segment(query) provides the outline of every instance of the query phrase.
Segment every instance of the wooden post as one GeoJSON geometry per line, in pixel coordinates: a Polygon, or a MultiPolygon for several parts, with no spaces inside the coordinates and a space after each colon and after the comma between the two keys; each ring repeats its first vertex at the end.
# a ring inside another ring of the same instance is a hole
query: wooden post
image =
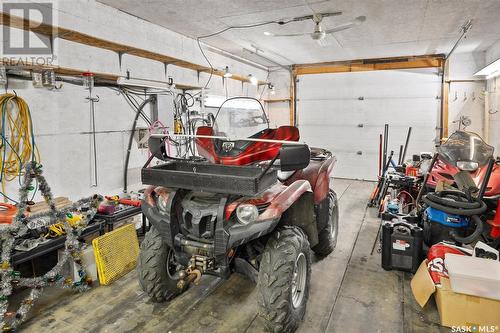
{"type": "Polygon", "coordinates": [[[449,63],[447,59],[442,62],[442,73],[443,77],[442,82],[441,115],[441,140],[448,137],[449,131],[449,94],[450,82],[446,79],[448,79],[449,69],[449,63]]]}
{"type": "Polygon", "coordinates": [[[296,83],[297,77],[294,71],[292,69],[290,76],[290,125],[295,127],[296,123],[295,115],[296,109],[296,83]]]}

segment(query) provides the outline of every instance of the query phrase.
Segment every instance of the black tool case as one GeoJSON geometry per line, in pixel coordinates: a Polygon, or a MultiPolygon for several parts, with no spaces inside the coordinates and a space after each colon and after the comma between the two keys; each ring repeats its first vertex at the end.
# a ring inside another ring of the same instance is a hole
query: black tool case
{"type": "Polygon", "coordinates": [[[385,221],[382,225],[382,246],[381,265],[384,270],[400,270],[415,273],[421,262],[423,254],[423,230],[415,224],[394,220],[396,221],[385,221]]]}
{"type": "Polygon", "coordinates": [[[151,167],[146,167],[142,169],[141,174],[143,184],[185,189],[207,192],[253,196],[272,186],[277,180],[277,171],[273,169],[268,170],[261,178],[261,175],[264,169],[256,166],[232,166],[202,162],[184,161],[172,160],[164,164],[151,167]]]}

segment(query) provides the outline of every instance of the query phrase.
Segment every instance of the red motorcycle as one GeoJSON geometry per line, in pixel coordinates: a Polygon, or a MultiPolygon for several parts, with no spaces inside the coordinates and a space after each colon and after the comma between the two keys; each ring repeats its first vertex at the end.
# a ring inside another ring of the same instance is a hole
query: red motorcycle
{"type": "Polygon", "coordinates": [[[155,301],[163,301],[179,295],[193,282],[197,282],[205,273],[227,278],[233,271],[243,273],[258,284],[261,314],[272,332],[291,332],[297,328],[304,315],[308,296],[311,270],[310,248],[319,256],[325,256],[332,252],[336,244],[338,225],[337,195],[330,189],[330,176],[336,159],[327,150],[308,147],[299,143],[299,130],[295,127],[287,126],[271,129],[260,101],[250,98],[233,98],[224,102],[217,112],[212,126],[199,126],[194,137],[199,157],[179,159],[169,157],[164,143],[170,137],[151,137],[148,143],[153,155],[142,170],[142,183],[152,185],[145,192],[142,209],[151,224],[151,229],[145,236],[138,261],[139,281],[144,291],[155,301]],[[154,156],[167,163],[148,167],[154,156]]]}

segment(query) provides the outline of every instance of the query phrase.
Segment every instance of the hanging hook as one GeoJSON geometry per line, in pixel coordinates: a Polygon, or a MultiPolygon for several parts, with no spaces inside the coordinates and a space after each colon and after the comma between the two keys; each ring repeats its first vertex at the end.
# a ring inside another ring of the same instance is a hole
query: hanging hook
{"type": "Polygon", "coordinates": [[[458,93],[459,92],[455,91],[455,96],[453,101],[456,101],[458,98],[458,93]]]}
{"type": "Polygon", "coordinates": [[[89,96],[84,98],[89,102],[91,102],[96,103],[100,101],[100,98],[97,94],[96,97],[93,97],[89,96]]]}
{"type": "Polygon", "coordinates": [[[467,93],[468,92],[464,91],[464,97],[463,101],[465,102],[467,99],[467,93]]]}

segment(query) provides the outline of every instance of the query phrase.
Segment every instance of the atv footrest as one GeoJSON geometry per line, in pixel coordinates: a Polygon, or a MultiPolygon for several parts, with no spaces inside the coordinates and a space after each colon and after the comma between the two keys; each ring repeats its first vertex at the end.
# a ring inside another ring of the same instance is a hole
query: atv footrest
{"type": "Polygon", "coordinates": [[[253,196],[268,188],[277,181],[277,171],[270,169],[264,176],[260,177],[262,173],[263,169],[259,167],[251,166],[231,166],[201,162],[177,161],[170,161],[164,164],[142,169],[141,174],[143,184],[185,189],[208,192],[230,194],[253,196]]]}

